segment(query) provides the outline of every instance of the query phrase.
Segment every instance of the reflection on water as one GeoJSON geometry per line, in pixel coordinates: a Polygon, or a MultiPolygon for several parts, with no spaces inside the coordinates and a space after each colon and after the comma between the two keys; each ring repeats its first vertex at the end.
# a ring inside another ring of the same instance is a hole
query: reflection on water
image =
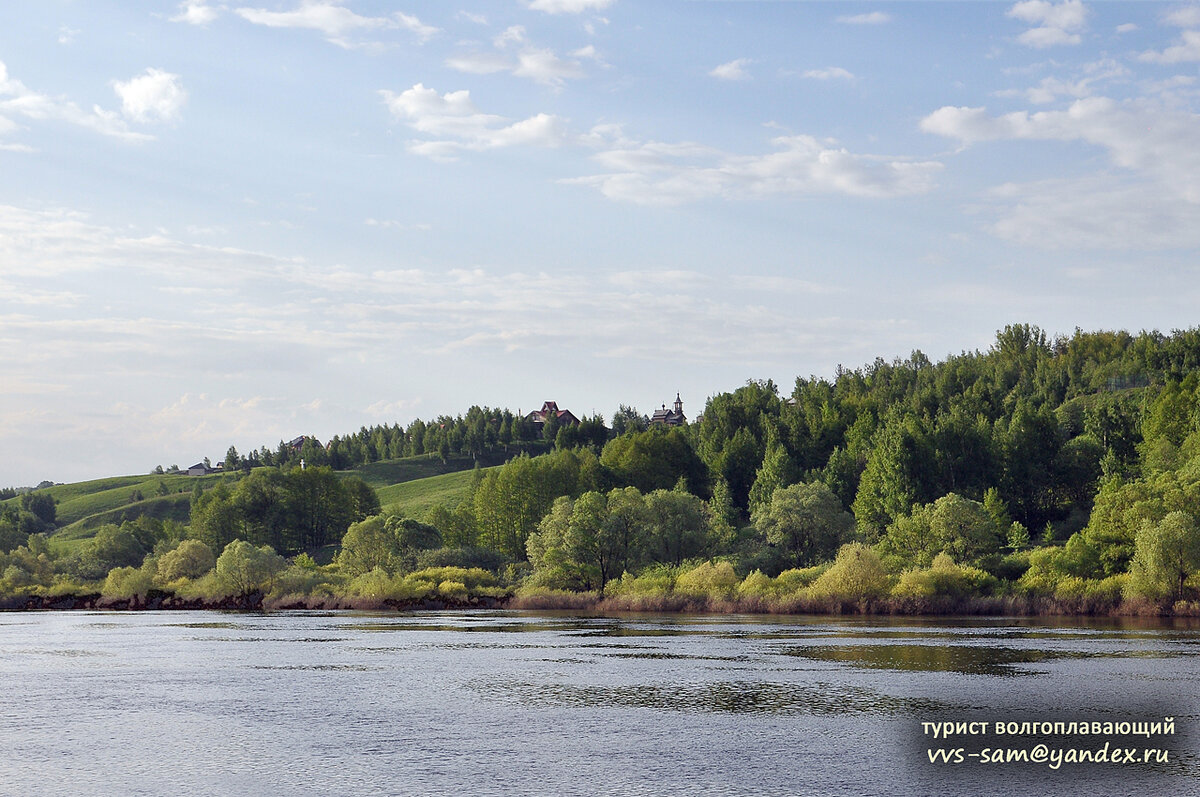
{"type": "Polygon", "coordinates": [[[885,645],[821,646],[790,647],[780,651],[782,654],[816,660],[848,664],[865,668],[933,672],[948,672],[1005,676],[1034,674],[1034,670],[1017,666],[1044,662],[1059,658],[1096,655],[1077,651],[1063,651],[1009,648],[988,646],[893,644],[885,645]]]}
{"type": "Polygon", "coordinates": [[[470,795],[900,795],[1059,795],[1196,794],[1197,758],[1191,730],[1200,719],[1200,625],[1119,620],[1065,622],[1061,620],[663,616],[594,617],[572,613],[479,612],[333,613],[324,611],[259,614],[188,612],[0,614],[0,675],[5,685],[5,721],[0,724],[0,793],[102,795],[223,794],[470,795]],[[1087,716],[1121,719],[1176,717],[1172,765],[1155,769],[937,768],[928,763],[921,721],[980,719],[1066,720],[1087,716]]]}
{"type": "Polygon", "coordinates": [[[888,696],[867,688],[823,682],[802,685],[781,683],[742,681],[724,681],[700,684],[617,686],[555,684],[490,680],[472,682],[469,686],[485,696],[514,701],[531,706],[559,706],[601,708],[626,707],[685,712],[749,714],[798,714],[836,716],[867,714],[887,716],[929,715],[955,708],[952,704],[932,700],[888,696]]]}

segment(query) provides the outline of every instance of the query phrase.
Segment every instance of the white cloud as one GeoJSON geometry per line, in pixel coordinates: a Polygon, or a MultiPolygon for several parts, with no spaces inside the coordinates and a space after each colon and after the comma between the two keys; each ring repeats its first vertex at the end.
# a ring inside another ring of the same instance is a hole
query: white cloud
{"type": "Polygon", "coordinates": [[[511,71],[514,67],[513,61],[505,55],[497,53],[469,53],[446,58],[445,65],[460,72],[471,74],[491,74],[500,72],[511,71]]]}
{"type": "Polygon", "coordinates": [[[829,67],[821,69],[810,70],[800,73],[802,77],[811,79],[824,80],[842,79],[847,80],[854,80],[854,75],[846,69],[839,67],[829,67]]]}
{"type": "Polygon", "coordinates": [[[892,19],[891,15],[885,12],[876,11],[874,12],[852,15],[839,16],[836,21],[843,24],[866,25],[877,25],[889,23],[892,19]]]}
{"type": "Polygon", "coordinates": [[[1200,61],[1200,30],[1186,30],[1181,32],[1180,42],[1163,50],[1162,52],[1148,51],[1139,55],[1139,60],[1149,62],[1168,64],[1200,61]]]}
{"type": "Polygon", "coordinates": [[[1051,103],[1059,97],[1083,98],[1092,95],[1095,87],[1100,84],[1113,80],[1127,78],[1131,72],[1123,65],[1110,59],[1084,64],[1076,77],[1072,79],[1053,77],[1044,78],[1038,85],[1022,91],[1010,90],[997,92],[997,96],[1007,97],[1024,95],[1031,103],[1042,105],[1051,103]]]}
{"type": "Polygon", "coordinates": [[[583,77],[585,73],[578,61],[570,61],[559,58],[552,50],[530,48],[519,52],[516,67],[511,71],[515,76],[528,78],[543,85],[558,88],[564,85],[565,80],[583,77]]]}
{"type": "Polygon", "coordinates": [[[1138,25],[1134,23],[1124,23],[1116,27],[1116,33],[1123,34],[1135,31],[1139,29],[1138,25]]]}
{"type": "Polygon", "coordinates": [[[177,119],[181,110],[187,99],[187,94],[180,81],[180,76],[150,67],[143,75],[132,78],[128,81],[113,81],[113,89],[121,100],[123,113],[128,117],[139,122],[158,121],[169,121],[177,119]]]}
{"type": "Polygon", "coordinates": [[[568,140],[565,122],[556,116],[542,113],[517,122],[512,122],[504,117],[483,113],[471,102],[469,91],[463,90],[440,95],[436,90],[417,84],[399,94],[385,90],[380,93],[393,117],[419,132],[431,135],[440,139],[410,142],[408,148],[412,152],[441,160],[451,160],[462,150],[478,151],[524,145],[557,147],[568,140]]]}
{"type": "Polygon", "coordinates": [[[737,81],[749,79],[750,75],[745,68],[751,61],[746,58],[740,58],[725,63],[718,66],[711,70],[708,74],[713,77],[724,80],[737,81]]]}
{"type": "Polygon", "coordinates": [[[1076,100],[1067,110],[1032,113],[1022,111],[999,116],[989,115],[984,108],[943,107],[921,120],[921,129],[969,144],[997,140],[1077,141],[1104,149],[1116,170],[1112,175],[1098,174],[1089,180],[1047,181],[1029,186],[1008,186],[995,195],[1012,201],[1007,217],[992,227],[996,234],[1015,241],[1049,247],[1116,248],[1194,246],[1200,239],[1194,231],[1200,218],[1200,151],[1193,142],[1200,140],[1200,116],[1142,100],[1119,102],[1103,96],[1076,100]]]}
{"type": "Polygon", "coordinates": [[[525,7],[531,9],[553,14],[577,14],[587,11],[599,11],[611,6],[614,0],[523,0],[525,7]]]}
{"type": "Polygon", "coordinates": [[[772,196],[829,193],[865,197],[894,197],[928,192],[941,166],[938,162],[853,153],[832,143],[801,135],[776,138],[771,142],[777,150],[763,155],[737,155],[692,142],[669,143],[628,138],[619,126],[603,124],[582,135],[572,132],[563,118],[542,113],[517,122],[480,111],[465,90],[443,94],[419,84],[401,93],[380,92],[393,117],[431,138],[409,142],[408,151],[438,160],[452,160],[464,150],[481,151],[521,145],[545,147],[574,146],[594,150],[593,160],[607,171],[602,174],[563,179],[563,183],[592,186],[611,199],[648,204],[673,204],[710,198],[748,199],[772,196]]]}
{"type": "MultiPolygon", "coordinates": [[[[567,80],[584,77],[585,73],[580,61],[561,58],[551,49],[535,47],[530,42],[523,26],[517,25],[508,28],[496,37],[493,42],[497,52],[473,52],[449,57],[444,61],[447,66],[458,71],[470,74],[490,74],[506,72],[518,77],[528,78],[542,85],[561,90],[567,80]],[[514,45],[521,48],[514,56],[508,52],[514,45]]],[[[572,53],[576,57],[595,58],[595,49],[589,46],[572,53]]]]}
{"type": "Polygon", "coordinates": [[[176,16],[172,17],[170,21],[187,23],[194,25],[203,26],[215,21],[219,14],[218,8],[207,5],[204,0],[187,0],[179,5],[180,11],[176,16]]]}
{"type": "Polygon", "coordinates": [[[1177,27],[1192,28],[1200,27],[1200,5],[1193,4],[1193,5],[1184,6],[1173,9],[1163,16],[1163,22],[1177,27]]]}
{"type": "MultiPolygon", "coordinates": [[[[38,121],[62,121],[88,129],[101,134],[130,141],[141,141],[152,140],[153,136],[131,131],[117,113],[94,106],[90,112],[82,110],[73,102],[61,97],[53,97],[30,90],[21,82],[9,76],[5,64],[0,61],[0,121],[0,134],[13,130],[14,126],[8,116],[15,115],[38,121]]],[[[31,151],[26,145],[6,145],[7,149],[31,151]]]]}
{"type": "Polygon", "coordinates": [[[1181,201],[1155,184],[1100,175],[1079,179],[1051,180],[1019,185],[1004,185],[993,192],[992,201],[1001,217],[989,225],[989,231],[998,237],[1035,248],[1054,250],[1140,251],[1200,247],[1200,204],[1181,201]]]}
{"type": "Polygon", "coordinates": [[[77,29],[73,29],[62,25],[59,29],[58,43],[62,45],[68,45],[73,43],[76,37],[81,31],[77,29]]]}
{"type": "Polygon", "coordinates": [[[239,8],[234,12],[251,23],[272,27],[309,29],[321,32],[332,43],[347,48],[356,46],[355,35],[365,31],[399,29],[408,30],[422,41],[429,40],[439,29],[424,24],[417,17],[396,11],[391,17],[367,17],[359,15],[339,4],[338,0],[301,0],[301,4],[294,10],[281,12],[250,8],[239,8]]]}
{"type": "Polygon", "coordinates": [[[609,173],[570,179],[563,182],[593,186],[611,199],[646,204],[674,204],[711,198],[744,199],[829,193],[878,198],[918,194],[930,190],[941,163],[856,154],[809,136],[799,135],[772,139],[777,151],[762,155],[736,155],[693,144],[669,144],[621,140],[593,157],[602,165],[610,168],[609,173]]]}
{"type": "Polygon", "coordinates": [[[991,117],[984,108],[944,107],[924,118],[920,124],[922,130],[969,143],[1007,139],[1080,141],[1106,149],[1115,166],[1151,175],[1190,202],[1200,202],[1200,149],[1194,145],[1200,138],[1200,115],[1158,107],[1147,102],[1129,101],[1122,103],[1102,96],[1077,100],[1066,111],[1048,111],[1031,114],[1023,111],[991,117]]]}
{"type": "Polygon", "coordinates": [[[1026,31],[1018,37],[1018,41],[1028,46],[1042,48],[1059,45],[1075,45],[1083,41],[1080,32],[1086,25],[1088,12],[1081,0],[1064,0],[1058,4],[1044,0],[1024,0],[1012,6],[1006,14],[1010,17],[1038,26],[1026,31]]]}
{"type": "Polygon", "coordinates": [[[456,19],[464,20],[481,25],[487,25],[488,21],[485,15],[470,12],[463,10],[459,10],[455,15],[456,19]]]}
{"type": "Polygon", "coordinates": [[[528,40],[524,26],[519,25],[515,25],[507,28],[495,37],[493,41],[495,47],[502,49],[511,44],[527,44],[528,40]]]}

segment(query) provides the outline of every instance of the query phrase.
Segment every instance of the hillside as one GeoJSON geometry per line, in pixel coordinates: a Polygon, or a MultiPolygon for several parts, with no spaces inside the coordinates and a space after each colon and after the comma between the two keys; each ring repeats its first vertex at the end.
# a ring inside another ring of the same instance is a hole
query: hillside
{"type": "MultiPolygon", "coordinates": [[[[188,523],[192,495],[197,485],[205,490],[237,476],[221,474],[199,476],[149,474],[120,476],[52,486],[41,491],[57,501],[57,530],[49,537],[53,546],[60,551],[72,550],[80,543],[93,537],[97,529],[106,524],[119,524],[144,517],[188,523]]],[[[457,505],[468,492],[476,459],[465,455],[451,455],[444,462],[436,456],[422,455],[370,463],[337,473],[342,479],[357,475],[375,489],[384,508],[411,517],[421,517],[434,504],[457,505]]],[[[500,464],[513,454],[502,450],[481,455],[478,461],[484,468],[500,464]]],[[[9,499],[6,503],[18,504],[20,499],[9,499]]]]}

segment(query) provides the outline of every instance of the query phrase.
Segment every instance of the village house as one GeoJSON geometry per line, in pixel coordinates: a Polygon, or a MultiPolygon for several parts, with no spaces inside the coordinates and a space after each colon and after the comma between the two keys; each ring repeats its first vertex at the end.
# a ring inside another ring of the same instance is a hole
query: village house
{"type": "Polygon", "coordinates": [[[557,402],[552,401],[545,401],[541,409],[528,414],[525,419],[540,431],[549,418],[555,417],[560,425],[572,425],[580,423],[579,419],[568,410],[558,408],[557,402]]]}

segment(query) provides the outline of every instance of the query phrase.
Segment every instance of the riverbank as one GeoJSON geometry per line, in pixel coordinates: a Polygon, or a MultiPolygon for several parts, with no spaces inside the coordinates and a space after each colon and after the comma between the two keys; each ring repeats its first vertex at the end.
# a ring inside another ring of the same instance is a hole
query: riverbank
{"type": "Polygon", "coordinates": [[[482,596],[461,598],[447,597],[408,600],[367,598],[355,596],[294,596],[270,597],[260,592],[239,596],[228,596],[216,599],[204,598],[183,598],[166,592],[153,592],[144,596],[137,595],[127,598],[108,597],[98,594],[55,596],[0,596],[0,612],[19,612],[93,610],[136,611],[194,611],[198,610],[260,612],[306,609],[345,610],[390,610],[399,611],[461,609],[491,609],[506,608],[507,599],[482,596]]]}
{"type": "Polygon", "coordinates": [[[577,611],[592,614],[648,613],[667,614],[862,616],[963,617],[1005,616],[1022,617],[1200,617],[1200,603],[1184,602],[1168,607],[1146,602],[1124,601],[1116,605],[1093,601],[1020,596],[897,598],[868,599],[727,597],[685,594],[600,596],[595,592],[522,591],[510,596],[442,596],[407,599],[343,595],[294,595],[272,596],[260,592],[216,598],[184,598],[161,590],[125,598],[107,597],[98,593],[77,595],[24,595],[0,597],[0,612],[72,611],[77,610],[152,611],[193,611],[198,610],[260,612],[300,610],[413,611],[507,609],[529,611],[577,611]]]}

